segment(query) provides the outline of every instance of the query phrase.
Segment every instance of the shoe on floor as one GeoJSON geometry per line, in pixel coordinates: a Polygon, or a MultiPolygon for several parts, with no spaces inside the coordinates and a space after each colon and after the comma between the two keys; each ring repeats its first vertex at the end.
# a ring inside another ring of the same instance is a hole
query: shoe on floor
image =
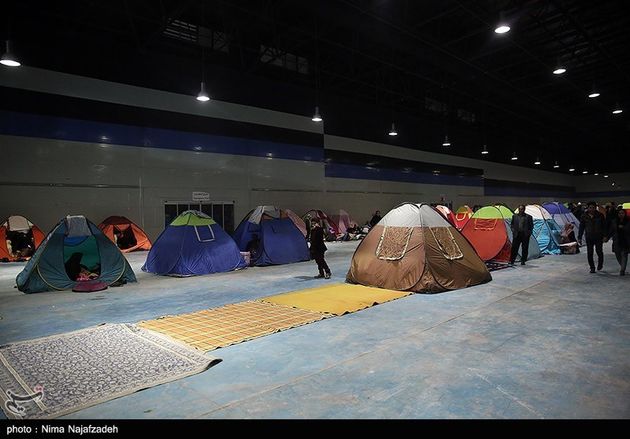
{"type": "Polygon", "coordinates": [[[603,266],[598,266],[597,271],[601,271],[603,268],[603,266]]]}
{"type": "Polygon", "coordinates": [[[331,275],[331,273],[326,273],[324,276],[325,279],[330,279],[331,275]]]}
{"type": "Polygon", "coordinates": [[[510,266],[514,266],[515,265],[514,261],[511,261],[507,264],[510,266]]]}
{"type": "Polygon", "coordinates": [[[322,278],[326,277],[322,274],[317,274],[319,275],[314,276],[315,279],[322,278]]]}
{"type": "Polygon", "coordinates": [[[523,261],[519,264],[521,265],[525,265],[527,264],[523,261]]]}
{"type": "Polygon", "coordinates": [[[590,271],[590,273],[595,273],[595,269],[593,268],[591,268],[590,271]]]}
{"type": "Polygon", "coordinates": [[[619,276],[625,276],[625,271],[621,270],[619,274],[621,275],[619,276]]]}

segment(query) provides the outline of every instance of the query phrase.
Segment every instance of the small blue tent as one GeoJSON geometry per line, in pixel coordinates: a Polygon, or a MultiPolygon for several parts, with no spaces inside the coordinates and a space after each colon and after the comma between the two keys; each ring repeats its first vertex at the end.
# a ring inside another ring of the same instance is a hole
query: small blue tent
{"type": "Polygon", "coordinates": [[[92,280],[110,285],[118,281],[127,282],[135,282],[136,278],[131,267],[121,252],[111,240],[101,232],[99,228],[83,216],[78,215],[65,217],[55,226],[42,243],[16,279],[18,289],[26,293],[33,293],[45,291],[73,289],[82,282],[76,280],[81,269],[99,276],[92,280]]]}
{"type": "Polygon", "coordinates": [[[548,211],[540,205],[526,205],[526,213],[532,216],[534,228],[532,234],[538,244],[540,251],[543,255],[556,255],[561,254],[560,240],[561,228],[554,220],[548,211]]]}
{"type": "Polygon", "coordinates": [[[259,206],[246,216],[237,228],[234,234],[234,238],[241,251],[251,251],[251,265],[261,266],[285,264],[309,260],[310,258],[308,246],[302,233],[296,225],[288,212],[273,206],[259,206]]]}
{"type": "Polygon", "coordinates": [[[190,210],[184,212],[174,219],[155,241],[148,255],[147,260],[141,270],[161,275],[184,276],[202,275],[219,272],[226,272],[246,267],[246,263],[232,238],[209,216],[199,211],[190,210]]]}

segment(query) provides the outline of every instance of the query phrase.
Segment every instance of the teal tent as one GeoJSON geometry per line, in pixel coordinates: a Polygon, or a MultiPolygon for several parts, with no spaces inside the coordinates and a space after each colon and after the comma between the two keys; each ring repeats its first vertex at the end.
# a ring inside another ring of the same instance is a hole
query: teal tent
{"type": "Polygon", "coordinates": [[[136,282],[136,277],[131,267],[117,246],[95,225],[82,215],[65,217],[55,226],[42,243],[16,279],[18,289],[26,293],[73,289],[85,281],[96,282],[108,285],[118,282],[136,282]]]}

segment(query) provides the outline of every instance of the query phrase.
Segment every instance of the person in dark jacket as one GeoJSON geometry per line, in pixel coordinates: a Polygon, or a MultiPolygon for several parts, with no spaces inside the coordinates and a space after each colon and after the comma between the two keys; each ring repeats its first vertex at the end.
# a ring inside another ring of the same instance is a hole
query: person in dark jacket
{"type": "Polygon", "coordinates": [[[613,241],[613,250],[620,265],[620,276],[624,276],[627,267],[628,257],[630,250],[630,219],[627,215],[624,209],[620,208],[616,210],[617,216],[611,221],[611,225],[609,231],[609,236],[613,241]]]}
{"type": "Polygon", "coordinates": [[[518,212],[513,215],[511,223],[511,227],[513,236],[510,261],[510,265],[514,265],[515,260],[520,246],[522,246],[521,255],[521,265],[525,265],[528,257],[528,252],[529,242],[533,229],[533,217],[525,212],[525,205],[519,205],[518,212]]]}
{"type": "Polygon", "coordinates": [[[370,228],[374,227],[375,225],[379,223],[382,218],[378,209],[374,214],[369,223],[370,224],[370,228]]]}
{"type": "Polygon", "coordinates": [[[596,203],[593,200],[587,203],[587,212],[582,215],[580,222],[578,237],[578,242],[582,244],[582,238],[585,234],[586,240],[588,262],[590,267],[590,272],[595,274],[595,268],[593,256],[593,252],[594,248],[598,257],[597,271],[602,270],[604,261],[603,249],[602,248],[604,239],[606,238],[606,221],[604,215],[597,211],[596,203]]]}
{"type": "Polygon", "coordinates": [[[324,258],[324,253],[326,252],[327,248],[324,241],[324,233],[319,219],[313,219],[311,223],[312,227],[310,235],[310,252],[311,256],[316,262],[318,267],[319,273],[315,278],[324,278],[329,279],[331,276],[331,272],[324,258]]]}

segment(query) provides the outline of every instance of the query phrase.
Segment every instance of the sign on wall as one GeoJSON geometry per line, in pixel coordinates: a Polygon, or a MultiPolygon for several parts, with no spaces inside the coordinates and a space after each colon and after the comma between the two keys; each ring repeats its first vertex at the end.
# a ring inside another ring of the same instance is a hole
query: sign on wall
{"type": "Polygon", "coordinates": [[[192,201],[209,201],[210,199],[210,194],[206,192],[195,191],[193,192],[192,193],[192,201]]]}

